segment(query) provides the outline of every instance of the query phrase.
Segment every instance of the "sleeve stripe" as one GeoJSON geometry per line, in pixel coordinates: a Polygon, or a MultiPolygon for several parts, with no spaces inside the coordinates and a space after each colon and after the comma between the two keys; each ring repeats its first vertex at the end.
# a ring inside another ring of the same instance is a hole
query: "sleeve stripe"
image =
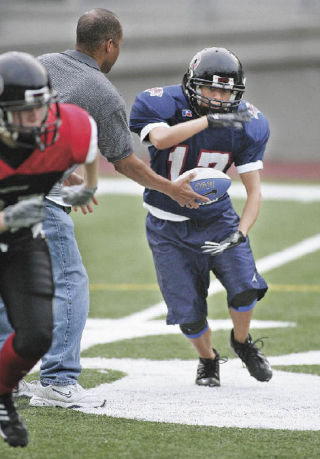
{"type": "Polygon", "coordinates": [[[152,129],[153,129],[156,127],[165,127],[169,128],[170,127],[167,123],[163,122],[159,122],[157,123],[151,123],[145,126],[141,131],[140,136],[140,140],[141,142],[145,142],[146,144],[150,144],[150,142],[144,140],[148,135],[152,129]]]}
{"type": "Polygon", "coordinates": [[[98,148],[97,145],[97,127],[96,123],[90,115],[89,119],[91,127],[91,135],[89,147],[85,163],[89,163],[93,162],[97,155],[98,148]]]}
{"type": "Polygon", "coordinates": [[[260,160],[258,160],[258,161],[241,165],[236,167],[239,174],[240,174],[256,170],[263,169],[263,162],[260,160]]]}

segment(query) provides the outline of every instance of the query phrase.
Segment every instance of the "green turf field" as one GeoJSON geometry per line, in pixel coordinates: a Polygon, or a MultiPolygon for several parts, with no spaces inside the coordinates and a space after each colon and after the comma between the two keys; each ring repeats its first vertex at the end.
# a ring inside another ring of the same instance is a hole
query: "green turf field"
{"type": "MultiPolygon", "coordinates": [[[[26,399],[18,399],[18,406],[29,428],[31,441],[26,449],[15,450],[0,441],[0,458],[54,459],[83,458],[90,459],[115,458],[318,458],[320,449],[320,431],[283,430],[203,426],[141,421],[97,415],[55,408],[30,408],[26,399]]],[[[144,227],[145,211],[141,205],[141,198],[133,196],[101,196],[93,215],[74,214],[77,238],[90,279],[91,308],[90,319],[120,319],[152,306],[162,300],[157,284],[151,256],[145,236],[144,227]]],[[[294,353],[320,350],[319,328],[320,320],[319,295],[320,291],[318,250],[262,274],[271,286],[263,301],[257,305],[254,316],[258,320],[287,321],[296,323],[294,327],[253,330],[253,337],[265,336],[264,353],[269,356],[280,356],[294,353]]],[[[304,203],[276,201],[264,201],[259,219],[250,236],[256,260],[284,249],[319,233],[320,223],[319,203],[304,203]]],[[[195,353],[181,334],[143,336],[97,344],[83,351],[82,356],[87,359],[93,357],[162,360],[177,359],[196,362],[195,353]]],[[[93,387],[105,383],[112,385],[116,381],[125,380],[125,371],[99,371],[85,368],[79,382],[85,387],[93,387]]],[[[229,319],[223,291],[208,298],[210,319],[229,319]]],[[[279,365],[274,368],[293,374],[320,375],[320,364],[279,365]]],[[[214,344],[223,356],[232,357],[228,346],[229,330],[219,330],[214,333],[214,344]]],[[[244,201],[234,200],[235,207],[239,212],[244,201]]],[[[154,319],[164,322],[163,313],[154,319]]],[[[288,410],[288,417],[296,415],[288,410]]]]}

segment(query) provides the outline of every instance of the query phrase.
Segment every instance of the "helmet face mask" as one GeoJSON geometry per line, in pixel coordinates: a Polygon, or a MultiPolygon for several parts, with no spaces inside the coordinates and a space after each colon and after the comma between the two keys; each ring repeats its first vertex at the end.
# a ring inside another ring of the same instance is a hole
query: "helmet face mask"
{"type": "Polygon", "coordinates": [[[245,88],[245,79],[241,64],[238,58],[228,50],[224,48],[206,48],[194,56],[191,61],[187,73],[184,75],[182,84],[184,92],[191,106],[197,115],[200,116],[213,112],[228,112],[235,111],[240,104],[245,88]],[[216,88],[229,94],[229,97],[217,98],[211,97],[202,94],[201,90],[202,86],[212,89],[216,88]]]}
{"type": "Polygon", "coordinates": [[[46,148],[54,143],[57,139],[60,122],[60,113],[57,94],[51,89],[49,79],[45,68],[32,56],[25,53],[15,52],[9,52],[0,56],[0,137],[10,145],[14,147],[38,148],[42,151],[46,148]],[[28,123],[28,112],[32,111],[37,115],[33,117],[37,120],[28,123]],[[49,118],[50,111],[52,114],[49,118]]]}

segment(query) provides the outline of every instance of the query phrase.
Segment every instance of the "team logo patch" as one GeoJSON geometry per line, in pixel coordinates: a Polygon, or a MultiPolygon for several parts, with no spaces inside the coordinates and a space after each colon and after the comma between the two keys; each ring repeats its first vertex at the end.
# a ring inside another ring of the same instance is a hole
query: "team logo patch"
{"type": "Polygon", "coordinates": [[[258,119],[258,115],[260,112],[255,106],[247,102],[246,101],[246,106],[250,115],[254,118],[258,119]]]}
{"type": "Polygon", "coordinates": [[[188,118],[192,117],[192,111],[189,109],[186,109],[182,110],[182,117],[190,117],[188,118]]]}
{"type": "Polygon", "coordinates": [[[144,91],[145,92],[149,92],[151,97],[155,96],[160,97],[162,97],[163,93],[163,88],[161,87],[153,87],[155,88],[151,88],[144,91]]]}

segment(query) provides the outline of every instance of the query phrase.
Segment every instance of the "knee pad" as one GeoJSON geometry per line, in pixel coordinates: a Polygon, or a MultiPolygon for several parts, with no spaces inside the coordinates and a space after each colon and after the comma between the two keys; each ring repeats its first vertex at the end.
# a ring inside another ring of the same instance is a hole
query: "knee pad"
{"type": "Polygon", "coordinates": [[[232,298],[231,304],[231,308],[240,312],[244,312],[253,309],[257,301],[257,290],[255,289],[250,289],[252,290],[247,290],[240,293],[236,295],[232,298]]]}
{"type": "Polygon", "coordinates": [[[208,323],[206,319],[201,320],[193,323],[181,324],[179,326],[183,334],[185,334],[187,338],[197,338],[201,336],[207,331],[208,327],[208,323]]]}
{"type": "Polygon", "coordinates": [[[30,360],[39,360],[49,349],[51,345],[52,341],[52,328],[44,328],[40,330],[24,329],[16,330],[15,334],[14,343],[14,348],[18,355],[19,355],[23,358],[30,360]]]}

